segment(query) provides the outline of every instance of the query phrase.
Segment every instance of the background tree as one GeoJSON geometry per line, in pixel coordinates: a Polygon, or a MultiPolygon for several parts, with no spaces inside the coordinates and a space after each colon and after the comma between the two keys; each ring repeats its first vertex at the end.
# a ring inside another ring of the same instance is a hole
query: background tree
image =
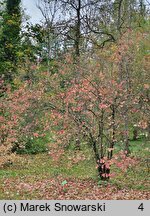
{"type": "Polygon", "coordinates": [[[21,19],[21,11],[20,6],[21,0],[7,0],[6,3],[6,8],[2,16],[2,35],[0,41],[0,51],[1,49],[0,60],[1,64],[0,65],[0,72],[2,77],[4,77],[4,79],[8,81],[12,81],[15,74],[17,70],[16,67],[17,67],[18,59],[17,53],[19,48],[20,42],[21,19]]]}
{"type": "Polygon", "coordinates": [[[50,59],[51,59],[56,55],[57,51],[57,35],[55,27],[54,27],[57,21],[55,20],[59,17],[58,13],[59,9],[59,5],[57,0],[49,0],[51,1],[45,0],[39,0],[37,6],[39,10],[40,10],[42,14],[44,19],[43,24],[40,29],[42,30],[43,37],[42,44],[46,54],[46,58],[48,70],[50,73],[50,59]]]}

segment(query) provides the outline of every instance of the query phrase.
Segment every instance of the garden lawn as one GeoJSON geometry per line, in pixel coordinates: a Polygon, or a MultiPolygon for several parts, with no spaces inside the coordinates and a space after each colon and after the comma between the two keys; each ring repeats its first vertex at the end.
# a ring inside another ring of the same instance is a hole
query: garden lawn
{"type": "Polygon", "coordinates": [[[54,149],[49,152],[35,155],[24,155],[18,156],[17,160],[11,165],[7,166],[0,170],[0,199],[11,199],[15,200],[17,199],[21,200],[26,199],[66,199],[114,199],[150,199],[150,169],[147,161],[150,151],[148,142],[136,141],[138,142],[131,142],[132,156],[138,162],[132,167],[130,167],[124,172],[112,165],[112,172],[116,174],[107,182],[100,181],[97,176],[96,167],[94,159],[90,153],[90,149],[85,146],[82,147],[81,151],[76,151],[72,149],[68,149],[64,151],[54,149]]]}

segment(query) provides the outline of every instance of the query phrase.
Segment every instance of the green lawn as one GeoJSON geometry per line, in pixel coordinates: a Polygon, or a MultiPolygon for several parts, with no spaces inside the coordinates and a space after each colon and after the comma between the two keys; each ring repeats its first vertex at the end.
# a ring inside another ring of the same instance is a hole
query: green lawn
{"type": "MultiPolygon", "coordinates": [[[[126,190],[132,193],[136,191],[132,197],[131,195],[130,199],[136,199],[136,193],[140,193],[141,199],[149,197],[150,185],[150,169],[147,161],[150,153],[149,142],[147,141],[138,140],[130,143],[132,158],[136,158],[137,164],[128,168],[126,172],[123,172],[115,166],[112,166],[112,172],[116,174],[107,184],[98,180],[96,169],[96,165],[90,149],[84,145],[80,151],[73,151],[71,148],[65,151],[57,157],[57,150],[53,154],[43,153],[35,155],[20,155],[15,163],[0,170],[0,199],[57,199],[57,198],[61,199],[60,195],[66,199],[78,199],[83,198],[84,200],[86,196],[90,198],[89,192],[91,190],[95,191],[93,195],[107,199],[107,197],[96,195],[100,189],[100,193],[110,190],[110,195],[108,192],[108,198],[113,199],[113,194],[118,194],[117,191],[122,191],[126,190]],[[66,185],[62,185],[64,181],[66,185]],[[71,194],[74,196],[70,198],[71,194]]],[[[127,199],[122,193],[123,199],[127,199]]],[[[118,195],[115,195],[115,200],[118,195]]],[[[95,199],[93,196],[91,199],[95,199]]]]}

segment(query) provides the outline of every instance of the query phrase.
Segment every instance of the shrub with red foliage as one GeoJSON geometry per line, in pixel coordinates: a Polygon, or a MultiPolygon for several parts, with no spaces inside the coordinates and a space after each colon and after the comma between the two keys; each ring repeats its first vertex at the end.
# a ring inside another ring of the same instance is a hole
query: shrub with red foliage
{"type": "Polygon", "coordinates": [[[17,148],[24,148],[28,138],[40,136],[41,132],[42,131],[38,132],[39,125],[43,124],[37,120],[39,119],[35,116],[34,110],[38,110],[40,105],[40,101],[43,95],[43,91],[42,89],[38,89],[32,88],[32,87],[28,82],[24,82],[18,89],[14,91],[12,91],[8,85],[7,90],[4,95],[4,96],[0,98],[0,108],[1,112],[0,123],[0,144],[1,142],[0,149],[0,167],[4,164],[9,160],[14,160],[15,156],[15,152],[17,148]]]}

